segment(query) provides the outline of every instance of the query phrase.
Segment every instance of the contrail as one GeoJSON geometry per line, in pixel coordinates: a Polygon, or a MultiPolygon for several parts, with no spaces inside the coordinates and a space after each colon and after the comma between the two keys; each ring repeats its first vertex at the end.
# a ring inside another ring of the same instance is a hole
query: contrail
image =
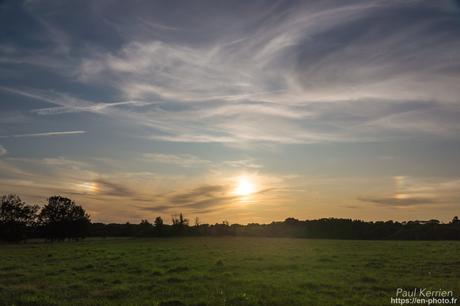
{"type": "Polygon", "coordinates": [[[0,136],[0,138],[13,138],[32,137],[40,137],[55,136],[68,135],[81,134],[85,134],[86,132],[87,131],[78,130],[76,131],[58,131],[52,132],[36,133],[20,134],[10,135],[6,135],[0,136]]]}

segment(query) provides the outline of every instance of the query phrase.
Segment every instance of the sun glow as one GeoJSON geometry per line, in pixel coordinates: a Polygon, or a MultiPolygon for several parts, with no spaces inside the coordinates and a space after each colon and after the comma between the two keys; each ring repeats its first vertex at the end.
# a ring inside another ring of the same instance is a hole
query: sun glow
{"type": "Polygon", "coordinates": [[[235,190],[235,194],[239,196],[247,196],[251,195],[254,191],[254,188],[252,182],[245,177],[240,177],[238,180],[237,186],[235,190]]]}
{"type": "Polygon", "coordinates": [[[78,184],[77,186],[80,191],[82,191],[86,193],[95,193],[98,191],[98,187],[96,183],[92,182],[86,182],[84,183],[78,184]]]}

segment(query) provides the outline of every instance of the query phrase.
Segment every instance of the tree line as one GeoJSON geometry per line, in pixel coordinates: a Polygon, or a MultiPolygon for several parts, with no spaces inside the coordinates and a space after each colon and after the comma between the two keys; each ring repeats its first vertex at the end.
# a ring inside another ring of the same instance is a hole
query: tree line
{"type": "Polygon", "coordinates": [[[70,239],[78,240],[87,236],[90,224],[91,224],[90,217],[81,206],[75,204],[75,202],[68,198],[59,196],[53,196],[48,199],[46,204],[40,208],[38,205],[29,205],[22,201],[18,195],[10,194],[2,196],[0,210],[0,239],[9,242],[25,240],[27,238],[45,238],[52,241],[70,239]]]}
{"type": "Polygon", "coordinates": [[[191,222],[181,214],[173,216],[169,225],[160,217],[156,217],[151,224],[146,218],[138,224],[127,223],[117,224],[91,223],[90,217],[81,206],[76,205],[71,199],[59,196],[50,197],[47,202],[41,209],[35,205],[28,205],[16,195],[6,195],[1,198],[0,217],[0,239],[7,241],[20,241],[29,238],[44,238],[48,240],[80,239],[86,237],[163,237],[186,236],[238,236],[283,237],[325,239],[396,240],[460,240],[460,222],[458,217],[454,217],[451,222],[443,223],[437,220],[400,222],[394,221],[386,221],[368,222],[360,220],[337,218],[326,218],[315,220],[301,220],[290,218],[268,224],[251,223],[246,225],[230,224],[226,221],[214,224],[201,224],[198,218],[191,222]]]}
{"type": "Polygon", "coordinates": [[[294,218],[288,218],[283,221],[279,221],[268,224],[251,223],[246,225],[236,224],[230,224],[226,221],[214,224],[196,224],[182,223],[164,224],[161,218],[157,217],[153,223],[143,219],[139,224],[126,223],[122,224],[91,223],[89,234],[94,237],[162,237],[185,236],[240,236],[263,237],[289,237],[296,238],[329,239],[372,240],[460,240],[460,222],[456,216],[450,223],[442,223],[437,220],[400,222],[394,221],[385,221],[369,222],[358,220],[335,218],[326,218],[315,220],[298,220],[294,218]]]}

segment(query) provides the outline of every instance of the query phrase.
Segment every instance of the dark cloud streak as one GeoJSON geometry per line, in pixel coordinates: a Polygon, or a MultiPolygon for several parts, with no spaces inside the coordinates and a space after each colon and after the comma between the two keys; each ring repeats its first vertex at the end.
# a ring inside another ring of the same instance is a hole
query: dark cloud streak
{"type": "Polygon", "coordinates": [[[366,202],[370,202],[376,204],[393,207],[407,207],[412,206],[427,205],[436,203],[436,201],[430,198],[415,197],[401,198],[391,197],[388,197],[384,198],[360,198],[359,200],[366,202]]]}
{"type": "MultiPolygon", "coordinates": [[[[157,212],[174,211],[178,211],[183,210],[202,213],[205,211],[208,212],[224,209],[242,200],[241,197],[232,193],[227,186],[219,185],[204,185],[193,189],[188,192],[160,194],[152,198],[152,206],[138,206],[139,209],[144,210],[157,212]]],[[[259,195],[275,190],[272,188],[268,189],[260,190],[250,195],[253,196],[259,195]]]]}

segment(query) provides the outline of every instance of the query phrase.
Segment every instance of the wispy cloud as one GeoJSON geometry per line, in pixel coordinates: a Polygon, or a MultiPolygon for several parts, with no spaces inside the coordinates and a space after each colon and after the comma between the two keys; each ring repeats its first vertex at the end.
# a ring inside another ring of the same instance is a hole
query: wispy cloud
{"type": "Polygon", "coordinates": [[[241,160],[234,160],[224,161],[222,164],[225,166],[242,169],[259,169],[265,167],[253,159],[243,159],[241,160]]]}
{"type": "MultiPolygon", "coordinates": [[[[219,185],[203,185],[188,191],[172,193],[160,194],[155,197],[155,201],[163,204],[148,206],[140,206],[139,209],[144,210],[158,212],[174,212],[183,211],[195,213],[198,212],[204,212],[208,213],[213,211],[225,209],[230,207],[236,203],[240,202],[241,198],[233,193],[229,188],[229,186],[219,185]]],[[[267,189],[265,190],[259,190],[251,196],[257,196],[270,191],[267,189]]]]}
{"type": "Polygon", "coordinates": [[[148,153],[143,154],[143,158],[157,163],[173,165],[189,168],[190,167],[198,167],[210,165],[212,161],[201,159],[196,156],[188,154],[182,154],[178,155],[172,154],[148,153]]]}
{"type": "Polygon", "coordinates": [[[95,187],[98,194],[105,195],[121,197],[133,197],[135,194],[135,192],[131,190],[131,189],[124,185],[112,182],[106,179],[99,178],[99,179],[94,180],[95,187]]]}
{"type": "Polygon", "coordinates": [[[77,130],[73,131],[57,131],[51,132],[35,133],[21,134],[5,135],[1,135],[0,138],[14,138],[33,137],[41,137],[58,136],[73,135],[80,134],[84,134],[87,132],[85,131],[80,130],[77,130]]]}
{"type": "Polygon", "coordinates": [[[44,108],[31,110],[31,112],[41,115],[55,115],[71,113],[87,112],[98,113],[102,113],[108,110],[108,108],[114,107],[125,106],[141,107],[153,104],[153,102],[129,101],[122,101],[124,102],[102,103],[94,103],[94,105],[88,106],[60,106],[48,108],[44,108]]]}
{"type": "Polygon", "coordinates": [[[456,179],[426,178],[419,178],[404,176],[393,176],[394,192],[392,195],[375,196],[364,196],[359,198],[360,201],[368,202],[381,205],[398,208],[430,205],[456,205],[460,199],[460,181],[456,179]]]}
{"type": "Polygon", "coordinates": [[[1,145],[0,146],[0,157],[7,154],[7,150],[1,145]]]}
{"type": "Polygon", "coordinates": [[[153,153],[142,153],[142,158],[148,161],[152,161],[156,163],[172,165],[188,168],[202,167],[207,168],[220,168],[225,167],[241,169],[258,169],[263,168],[263,165],[257,163],[257,161],[252,158],[241,159],[237,160],[227,160],[220,162],[203,159],[195,155],[189,154],[175,154],[153,153]]]}
{"type": "MultiPolygon", "coordinates": [[[[409,159],[401,147],[419,143],[427,144],[420,160],[429,155],[430,165],[444,165],[458,161],[451,153],[446,161],[432,152],[443,151],[434,147],[432,140],[455,147],[460,139],[460,86],[459,6],[450,1],[281,1],[183,2],[174,4],[174,11],[162,1],[139,1],[127,8],[126,1],[83,1],[78,7],[51,1],[7,1],[1,4],[7,18],[0,23],[5,32],[19,34],[5,37],[0,44],[0,67],[2,111],[0,115],[0,139],[9,151],[0,146],[1,188],[37,195],[63,191],[88,202],[94,212],[141,216],[147,212],[185,210],[200,212],[231,207],[236,201],[229,189],[242,172],[253,173],[258,188],[276,188],[260,202],[277,204],[277,209],[285,211],[284,203],[312,203],[298,208],[295,212],[315,206],[336,202],[338,196],[318,182],[318,189],[309,185],[306,176],[318,174],[343,176],[361,156],[374,160],[367,148],[379,146],[377,164],[395,168],[414,169],[420,158],[409,159]],[[73,136],[75,146],[29,148],[24,137],[73,136]],[[371,142],[364,151],[351,158],[348,143],[371,142]],[[290,169],[298,169],[302,177],[290,180],[281,177],[290,169]],[[126,203],[143,206],[136,212],[126,203]],[[332,162],[326,165],[327,171],[320,169],[330,156],[332,162]],[[320,192],[330,200],[322,202],[320,192]],[[76,153],[85,161],[75,160],[76,153]],[[163,172],[182,173],[173,176],[163,172]]],[[[392,180],[394,191],[378,185],[361,198],[361,206],[381,212],[385,207],[437,209],[438,205],[454,205],[459,198],[458,180],[446,178],[428,179],[401,176],[392,180]]],[[[336,180],[330,190],[347,189],[347,197],[354,202],[366,183],[358,182],[348,189],[344,180],[336,180]]],[[[253,216],[266,213],[254,205],[253,216]]]]}
{"type": "MultiPolygon", "coordinates": [[[[224,40],[193,47],[159,40],[129,43],[117,54],[112,53],[84,60],[80,71],[82,79],[91,81],[108,80],[128,98],[143,99],[163,99],[182,102],[188,106],[180,111],[163,111],[162,114],[186,127],[186,133],[172,126],[167,135],[152,135],[153,139],[190,142],[254,142],[297,143],[364,140],[373,140],[383,137],[400,137],[402,132],[407,135],[425,134],[454,136],[459,127],[455,120],[439,121],[440,117],[446,118],[449,111],[460,112],[452,104],[459,92],[454,84],[459,76],[440,73],[459,49],[450,31],[440,32],[429,21],[416,28],[412,22],[404,21],[404,8],[379,2],[327,6],[306,6],[287,12],[286,19],[267,18],[259,28],[230,42],[224,40]],[[375,17],[383,17],[394,13],[400,25],[399,31],[389,32],[371,20],[375,17]],[[407,37],[423,48],[406,47],[407,37]],[[412,107],[411,114],[405,110],[408,100],[412,107]],[[432,75],[429,80],[420,77],[421,73],[432,75]],[[432,101],[432,108],[426,108],[426,101],[432,101]],[[422,115],[426,120],[415,120],[422,115]]],[[[444,18],[440,11],[433,14],[432,22],[444,18]]],[[[149,116],[159,116],[155,111],[149,116]]]]}
{"type": "MultiPolygon", "coordinates": [[[[457,8],[422,3],[403,5],[398,2],[346,2],[333,1],[325,3],[308,2],[245,8],[253,18],[245,19],[236,14],[227,16],[236,27],[225,29],[209,15],[194,28],[187,25],[188,18],[171,23],[170,19],[163,20],[162,15],[151,18],[143,14],[142,5],[133,10],[138,14],[104,18],[118,40],[117,49],[102,45],[74,51],[78,56],[71,61],[73,78],[89,88],[110,88],[118,94],[106,101],[77,98],[70,94],[2,87],[7,91],[51,103],[53,107],[31,110],[35,114],[44,115],[91,112],[147,127],[142,137],[160,141],[205,143],[218,142],[233,146],[237,143],[303,143],[373,141],[430,136],[457,138],[460,130],[457,118],[460,110],[457,100],[459,71],[456,65],[460,48],[457,42],[457,8]],[[132,20],[116,28],[117,18],[132,20]],[[207,30],[204,36],[201,26],[207,30]]],[[[51,42],[56,48],[55,54],[66,54],[68,59],[72,36],[58,28],[40,14],[37,18],[47,34],[57,33],[51,42]]],[[[85,15],[108,9],[103,6],[95,5],[82,9],[85,15]]],[[[64,74],[69,77],[68,68],[61,68],[64,74]]],[[[28,8],[33,17],[35,10],[28,8]]]]}
{"type": "Polygon", "coordinates": [[[378,204],[391,206],[396,207],[401,207],[414,206],[431,204],[436,203],[436,201],[430,198],[423,198],[411,197],[405,198],[393,197],[389,197],[387,198],[360,198],[361,201],[369,202],[378,204]]]}
{"type": "MultiPolygon", "coordinates": [[[[86,163],[81,161],[73,160],[68,159],[63,157],[59,157],[55,158],[44,158],[38,161],[47,166],[54,167],[58,167],[76,170],[88,168],[91,167],[86,163]]],[[[14,158],[11,160],[15,160],[14,158]]],[[[36,161],[32,160],[33,162],[36,161]]]]}

